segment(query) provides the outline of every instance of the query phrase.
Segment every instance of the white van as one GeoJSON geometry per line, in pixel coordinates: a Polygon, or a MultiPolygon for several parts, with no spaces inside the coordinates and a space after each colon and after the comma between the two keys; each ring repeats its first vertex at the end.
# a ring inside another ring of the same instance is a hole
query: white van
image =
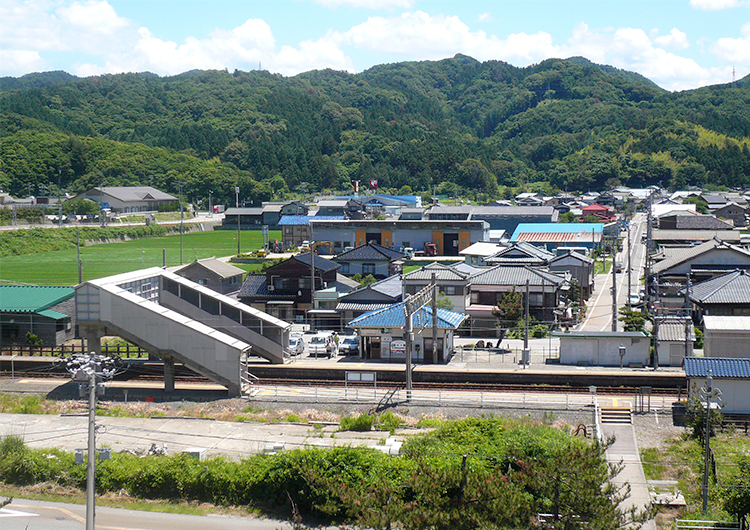
{"type": "MultiPolygon", "coordinates": [[[[330,331],[320,331],[311,338],[308,343],[308,352],[311,357],[328,356],[329,354],[327,347],[329,343],[333,344],[333,333],[330,331]]],[[[333,355],[336,355],[337,351],[333,351],[333,355]]],[[[334,343],[334,350],[336,349],[334,343]]]]}

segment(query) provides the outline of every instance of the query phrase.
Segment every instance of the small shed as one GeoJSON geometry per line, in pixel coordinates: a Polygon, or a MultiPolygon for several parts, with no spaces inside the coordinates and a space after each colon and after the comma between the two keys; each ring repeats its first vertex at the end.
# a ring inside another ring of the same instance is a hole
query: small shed
{"type": "Polygon", "coordinates": [[[682,366],[684,357],[691,357],[693,354],[693,347],[695,339],[692,320],[688,317],[674,316],[658,317],[658,331],[656,339],[659,358],[659,366],[682,366]]]}
{"type": "Polygon", "coordinates": [[[750,414],[750,358],[724,358],[690,357],[685,359],[684,368],[688,386],[688,397],[701,399],[700,390],[706,387],[707,377],[710,371],[712,378],[712,388],[720,390],[721,394],[718,400],[722,414],[750,414]]]}
{"type": "Polygon", "coordinates": [[[648,366],[650,362],[650,338],[644,332],[580,332],[556,332],[552,335],[560,339],[560,363],[567,365],[592,366],[624,366],[628,367],[641,366],[648,366]],[[625,347],[624,356],[620,358],[620,347],[625,347]]]}

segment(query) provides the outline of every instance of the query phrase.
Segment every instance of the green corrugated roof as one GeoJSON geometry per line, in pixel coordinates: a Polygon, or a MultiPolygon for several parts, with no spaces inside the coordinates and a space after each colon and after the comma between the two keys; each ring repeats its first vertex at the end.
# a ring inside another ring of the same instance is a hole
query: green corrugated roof
{"type": "Polygon", "coordinates": [[[38,312],[38,315],[47,317],[54,320],[58,320],[62,319],[67,318],[68,315],[63,314],[52,310],[43,310],[38,312]]]}
{"type": "Polygon", "coordinates": [[[74,296],[75,293],[74,288],[65,286],[28,286],[2,285],[0,288],[0,311],[5,312],[32,313],[39,312],[62,302],[74,296]]]}

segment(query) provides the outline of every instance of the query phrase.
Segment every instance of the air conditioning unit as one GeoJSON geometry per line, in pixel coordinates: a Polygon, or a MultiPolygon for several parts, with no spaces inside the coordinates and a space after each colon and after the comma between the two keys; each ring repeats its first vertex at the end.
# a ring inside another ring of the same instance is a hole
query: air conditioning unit
{"type": "Polygon", "coordinates": [[[275,290],[275,286],[273,285],[269,285],[268,287],[268,291],[271,292],[273,292],[275,290]]]}

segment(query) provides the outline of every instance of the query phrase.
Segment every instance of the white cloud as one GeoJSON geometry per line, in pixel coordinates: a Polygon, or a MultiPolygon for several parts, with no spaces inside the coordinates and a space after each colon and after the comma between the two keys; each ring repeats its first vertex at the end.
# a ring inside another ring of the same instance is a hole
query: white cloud
{"type": "Polygon", "coordinates": [[[417,11],[390,18],[378,17],[370,17],[365,23],[355,26],[341,35],[342,42],[362,48],[401,55],[416,59],[436,59],[459,53],[467,54],[479,60],[498,59],[509,61],[536,61],[547,57],[554,52],[551,35],[541,32],[531,35],[525,33],[511,34],[504,40],[493,36],[489,36],[483,31],[472,31],[458,16],[430,15],[421,11],[417,11]]]}
{"type": "Polygon", "coordinates": [[[654,42],[660,46],[669,49],[681,50],[689,48],[690,45],[686,34],[676,28],[673,28],[669,35],[655,37],[654,42]]]}
{"type": "MultiPolygon", "coordinates": [[[[46,1],[32,0],[25,2],[21,0],[3,0],[0,4],[0,46],[7,51],[12,50],[35,50],[40,51],[66,49],[58,36],[59,24],[54,15],[50,15],[46,1]]],[[[5,70],[0,64],[0,70],[5,70]]]]}
{"type": "Polygon", "coordinates": [[[489,22],[493,20],[493,16],[489,12],[485,12],[485,13],[480,14],[477,19],[480,22],[489,22]]]}
{"type": "Polygon", "coordinates": [[[748,3],[741,0],[690,0],[690,6],[697,9],[706,10],[721,10],[729,8],[732,8],[747,4],[748,3]]]}
{"type": "Polygon", "coordinates": [[[743,25],[741,32],[742,37],[736,38],[720,38],[710,48],[711,52],[718,56],[723,62],[735,65],[741,64],[750,65],[750,23],[743,25]]]}
{"type": "Polygon", "coordinates": [[[38,52],[25,50],[0,50],[0,64],[2,64],[2,69],[0,75],[9,75],[18,76],[35,71],[40,71],[44,69],[44,62],[38,52]]]}
{"type": "Polygon", "coordinates": [[[90,33],[111,36],[121,29],[126,27],[130,24],[127,19],[118,16],[112,6],[106,1],[89,0],[85,2],[73,2],[70,6],[62,7],[57,11],[62,22],[79,32],[90,33]]]}
{"type": "Polygon", "coordinates": [[[317,4],[321,5],[325,7],[334,8],[342,6],[349,6],[351,7],[377,10],[398,8],[407,9],[412,7],[414,3],[414,0],[315,0],[317,4]]]}

